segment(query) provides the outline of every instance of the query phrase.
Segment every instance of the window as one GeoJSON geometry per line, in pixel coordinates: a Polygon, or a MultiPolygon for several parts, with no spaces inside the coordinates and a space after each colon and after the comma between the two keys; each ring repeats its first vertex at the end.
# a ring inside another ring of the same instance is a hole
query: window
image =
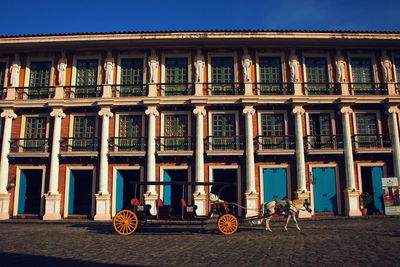
{"type": "Polygon", "coordinates": [[[5,86],[6,87],[5,81],[6,63],[4,62],[0,62],[0,99],[4,99],[6,96],[5,86]]]}
{"type": "Polygon", "coordinates": [[[29,85],[28,94],[28,99],[47,98],[49,97],[49,91],[51,71],[51,67],[52,63],[50,62],[31,62],[30,69],[29,85]]]}
{"type": "Polygon", "coordinates": [[[45,151],[46,137],[46,131],[47,117],[26,117],[25,123],[25,127],[23,151],[26,152],[36,152],[45,151]]]}
{"type": "Polygon", "coordinates": [[[327,67],[327,63],[326,58],[316,58],[306,57],[305,60],[306,71],[307,83],[307,88],[308,94],[313,95],[318,95],[329,94],[329,85],[326,84],[329,82],[327,67]]]}
{"type": "Polygon", "coordinates": [[[211,57],[211,71],[212,95],[230,95],[234,94],[234,61],[233,57],[211,57]]]}
{"type": "Polygon", "coordinates": [[[130,58],[128,59],[121,59],[121,81],[120,96],[124,97],[125,96],[143,96],[143,74],[144,70],[143,65],[143,58],[130,58]]]}
{"type": "Polygon", "coordinates": [[[142,150],[143,139],[142,132],[142,116],[138,115],[119,115],[119,128],[118,147],[118,151],[138,151],[142,150]]]}
{"type": "Polygon", "coordinates": [[[308,140],[311,148],[316,149],[333,148],[334,142],[332,134],[331,125],[331,117],[329,113],[321,113],[317,114],[313,113],[314,114],[309,114],[309,119],[310,135],[308,140]]]}
{"type": "Polygon", "coordinates": [[[75,97],[78,98],[94,97],[98,96],[97,93],[97,87],[98,65],[98,59],[94,60],[77,60],[77,67],[76,82],[75,97]]]}
{"type": "Polygon", "coordinates": [[[73,134],[72,143],[72,151],[95,151],[97,147],[97,140],[95,131],[96,123],[96,116],[74,116],[73,134]]]}
{"type": "Polygon", "coordinates": [[[164,91],[164,95],[188,95],[188,87],[186,83],[188,82],[188,62],[187,58],[165,58],[165,83],[166,83],[164,91]]]}
{"type": "Polygon", "coordinates": [[[283,94],[282,89],[282,65],[280,57],[259,57],[259,70],[260,84],[261,82],[260,89],[260,94],[265,95],[269,94],[276,95],[283,94]]]}
{"type": "Polygon", "coordinates": [[[351,58],[351,69],[352,81],[355,94],[362,95],[369,95],[374,94],[373,77],[371,58],[351,58]]]}
{"type": "Polygon", "coordinates": [[[164,133],[163,142],[164,150],[189,150],[188,143],[189,145],[188,138],[188,115],[165,115],[164,120],[164,133]]]}
{"type": "Polygon", "coordinates": [[[400,83],[400,58],[394,58],[394,61],[396,73],[397,81],[395,82],[400,83]]]}
{"type": "Polygon", "coordinates": [[[358,147],[363,148],[369,148],[378,147],[379,136],[378,135],[378,128],[376,114],[374,113],[356,113],[356,119],[357,139],[358,147]]]}
{"type": "Polygon", "coordinates": [[[234,114],[212,114],[212,150],[222,150],[235,149],[238,144],[236,136],[236,123],[234,114]]]}
{"type": "Polygon", "coordinates": [[[261,143],[262,149],[284,149],[285,147],[285,123],[283,114],[261,114],[261,131],[262,129],[261,143]]]}

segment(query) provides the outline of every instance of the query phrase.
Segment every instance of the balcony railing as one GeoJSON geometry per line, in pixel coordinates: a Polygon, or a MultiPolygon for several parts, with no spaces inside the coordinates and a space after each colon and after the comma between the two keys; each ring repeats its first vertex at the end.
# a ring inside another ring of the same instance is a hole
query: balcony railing
{"type": "Polygon", "coordinates": [[[375,134],[355,134],[357,135],[353,135],[353,143],[356,149],[360,149],[381,148],[390,148],[391,146],[391,141],[389,135],[375,134]]]}
{"type": "Polygon", "coordinates": [[[208,150],[243,150],[244,145],[243,144],[243,137],[241,136],[208,136],[206,139],[206,145],[208,150]]]}
{"type": "Polygon", "coordinates": [[[6,98],[7,93],[7,89],[1,86],[0,87],[0,100],[2,100],[6,98]]]}
{"type": "Polygon", "coordinates": [[[295,149],[295,140],[294,136],[284,135],[278,136],[280,135],[277,135],[273,136],[257,136],[256,139],[256,143],[258,150],[284,150],[295,149]]]}
{"type": "Polygon", "coordinates": [[[127,152],[132,151],[145,151],[145,137],[112,137],[109,139],[109,143],[110,151],[116,152],[121,151],[127,152]]]}
{"type": "Polygon", "coordinates": [[[257,95],[294,95],[292,83],[255,83],[257,92],[256,90],[257,95]]]}
{"type": "Polygon", "coordinates": [[[60,143],[60,150],[63,152],[75,152],[73,151],[90,152],[97,151],[98,149],[99,138],[97,137],[69,137],[67,138],[62,138],[61,142],[60,143]]]}
{"type": "Polygon", "coordinates": [[[118,85],[112,85],[113,96],[116,97],[126,97],[143,96],[147,96],[148,94],[147,84],[120,84],[118,85]]]}
{"type": "Polygon", "coordinates": [[[308,135],[304,137],[304,142],[306,150],[307,149],[320,150],[339,149],[343,148],[343,136],[341,135],[308,135]]]}
{"type": "Polygon", "coordinates": [[[190,95],[194,95],[194,84],[192,83],[161,83],[157,84],[161,96],[171,96],[190,95]]]}
{"type": "Polygon", "coordinates": [[[17,87],[16,90],[16,99],[46,99],[53,98],[55,93],[55,87],[53,86],[47,86],[45,87],[17,87]]]}
{"type": "Polygon", "coordinates": [[[193,149],[192,137],[190,136],[161,136],[157,138],[157,147],[158,151],[188,151],[193,149]]]}
{"type": "Polygon", "coordinates": [[[96,85],[91,85],[89,86],[65,86],[64,88],[65,98],[88,98],[101,97],[102,95],[102,86],[96,85]]]}
{"type": "Polygon", "coordinates": [[[303,83],[304,93],[304,94],[309,95],[339,95],[342,93],[339,91],[339,87],[337,83],[303,83]]]}
{"type": "Polygon", "coordinates": [[[350,83],[349,86],[350,84],[351,93],[354,95],[386,95],[389,93],[388,92],[386,84],[378,83],[350,83]]]}
{"type": "Polygon", "coordinates": [[[206,83],[207,87],[208,95],[243,95],[244,93],[244,84],[242,83],[206,83]]]}
{"type": "Polygon", "coordinates": [[[49,139],[47,138],[12,138],[10,141],[10,152],[14,153],[25,152],[49,152],[49,139]]]}

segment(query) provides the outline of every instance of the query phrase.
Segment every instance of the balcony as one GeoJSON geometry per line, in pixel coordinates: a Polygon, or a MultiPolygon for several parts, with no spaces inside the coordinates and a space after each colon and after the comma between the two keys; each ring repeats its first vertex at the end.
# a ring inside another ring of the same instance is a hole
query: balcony
{"type": "Polygon", "coordinates": [[[311,154],[342,154],[343,152],[343,139],[342,135],[308,135],[304,137],[304,142],[306,153],[311,154]]]}
{"type": "Polygon", "coordinates": [[[387,95],[388,93],[387,87],[386,84],[378,83],[350,83],[350,90],[352,95],[387,95]]]}
{"type": "Polygon", "coordinates": [[[20,100],[25,99],[46,99],[53,98],[55,93],[55,87],[49,86],[45,87],[19,87],[15,88],[16,92],[16,99],[20,100]]]}
{"type": "Polygon", "coordinates": [[[0,87],[0,100],[2,100],[6,98],[7,92],[7,88],[5,88],[1,86],[0,87]]]}
{"type": "Polygon", "coordinates": [[[244,93],[244,84],[242,83],[205,83],[207,86],[207,94],[210,95],[243,95],[244,93]]]}
{"type": "Polygon", "coordinates": [[[243,155],[244,153],[244,149],[243,136],[208,136],[206,139],[206,145],[207,155],[212,156],[220,156],[239,155],[243,155]]]}
{"type": "Polygon", "coordinates": [[[157,154],[160,156],[192,156],[193,154],[193,146],[192,137],[190,136],[161,136],[157,138],[157,154]]]}
{"type": "Polygon", "coordinates": [[[111,137],[109,140],[109,152],[110,156],[139,156],[143,157],[145,154],[146,145],[145,142],[145,137],[111,137]]]}
{"type": "Polygon", "coordinates": [[[391,142],[389,135],[375,134],[356,134],[358,135],[353,135],[352,139],[355,152],[358,153],[392,153],[391,142]]]}
{"type": "Polygon", "coordinates": [[[98,150],[99,138],[97,137],[69,137],[67,138],[62,138],[60,145],[61,155],[64,156],[87,156],[94,157],[98,156],[98,150]]]}
{"type": "Polygon", "coordinates": [[[341,93],[339,89],[339,85],[336,83],[303,83],[304,94],[307,95],[340,95],[341,93]]]}
{"type": "Polygon", "coordinates": [[[132,97],[143,96],[147,96],[148,94],[147,84],[123,84],[125,85],[119,84],[121,85],[112,85],[112,90],[114,98],[115,97],[132,97]]]}
{"type": "Polygon", "coordinates": [[[295,140],[294,136],[284,135],[279,136],[279,135],[273,136],[256,136],[256,145],[257,149],[256,154],[259,155],[291,155],[295,154],[295,140]]]}
{"type": "Polygon", "coordinates": [[[12,157],[49,157],[49,139],[47,138],[12,138],[10,141],[10,152],[9,156],[12,157]]]}
{"type": "Polygon", "coordinates": [[[294,94],[293,89],[293,84],[291,83],[254,83],[256,86],[256,94],[259,95],[292,95],[294,94]]]}
{"type": "Polygon", "coordinates": [[[65,86],[64,89],[64,97],[67,98],[90,98],[101,97],[102,95],[102,86],[96,85],[92,85],[88,86],[65,86]]]}
{"type": "Polygon", "coordinates": [[[179,96],[194,95],[194,84],[192,83],[161,83],[157,84],[158,91],[160,92],[159,95],[164,96],[179,96]]]}

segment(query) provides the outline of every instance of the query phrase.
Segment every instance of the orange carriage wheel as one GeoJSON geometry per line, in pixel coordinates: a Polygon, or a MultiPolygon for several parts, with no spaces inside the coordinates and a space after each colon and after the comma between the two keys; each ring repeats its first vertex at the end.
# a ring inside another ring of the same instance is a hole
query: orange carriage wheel
{"type": "Polygon", "coordinates": [[[230,214],[225,214],[221,216],[220,216],[217,223],[219,231],[223,234],[225,235],[229,235],[233,234],[237,231],[238,227],[238,220],[234,215],[230,214]]]}
{"type": "Polygon", "coordinates": [[[113,220],[113,225],[116,232],[121,235],[129,235],[135,232],[138,226],[139,222],[136,214],[133,212],[129,210],[120,210],[115,216],[113,220]]]}

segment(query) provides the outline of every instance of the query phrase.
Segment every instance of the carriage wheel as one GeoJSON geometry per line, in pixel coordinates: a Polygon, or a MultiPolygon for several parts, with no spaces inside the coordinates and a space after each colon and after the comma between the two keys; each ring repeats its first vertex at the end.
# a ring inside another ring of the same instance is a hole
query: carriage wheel
{"type": "Polygon", "coordinates": [[[238,227],[238,220],[234,215],[230,214],[225,214],[221,216],[220,216],[217,223],[219,231],[223,234],[225,235],[229,235],[233,234],[237,231],[238,227]]]}
{"type": "Polygon", "coordinates": [[[135,232],[138,226],[138,220],[137,215],[133,212],[129,210],[120,210],[115,216],[113,220],[113,224],[115,231],[121,235],[129,235],[135,232]]]}

